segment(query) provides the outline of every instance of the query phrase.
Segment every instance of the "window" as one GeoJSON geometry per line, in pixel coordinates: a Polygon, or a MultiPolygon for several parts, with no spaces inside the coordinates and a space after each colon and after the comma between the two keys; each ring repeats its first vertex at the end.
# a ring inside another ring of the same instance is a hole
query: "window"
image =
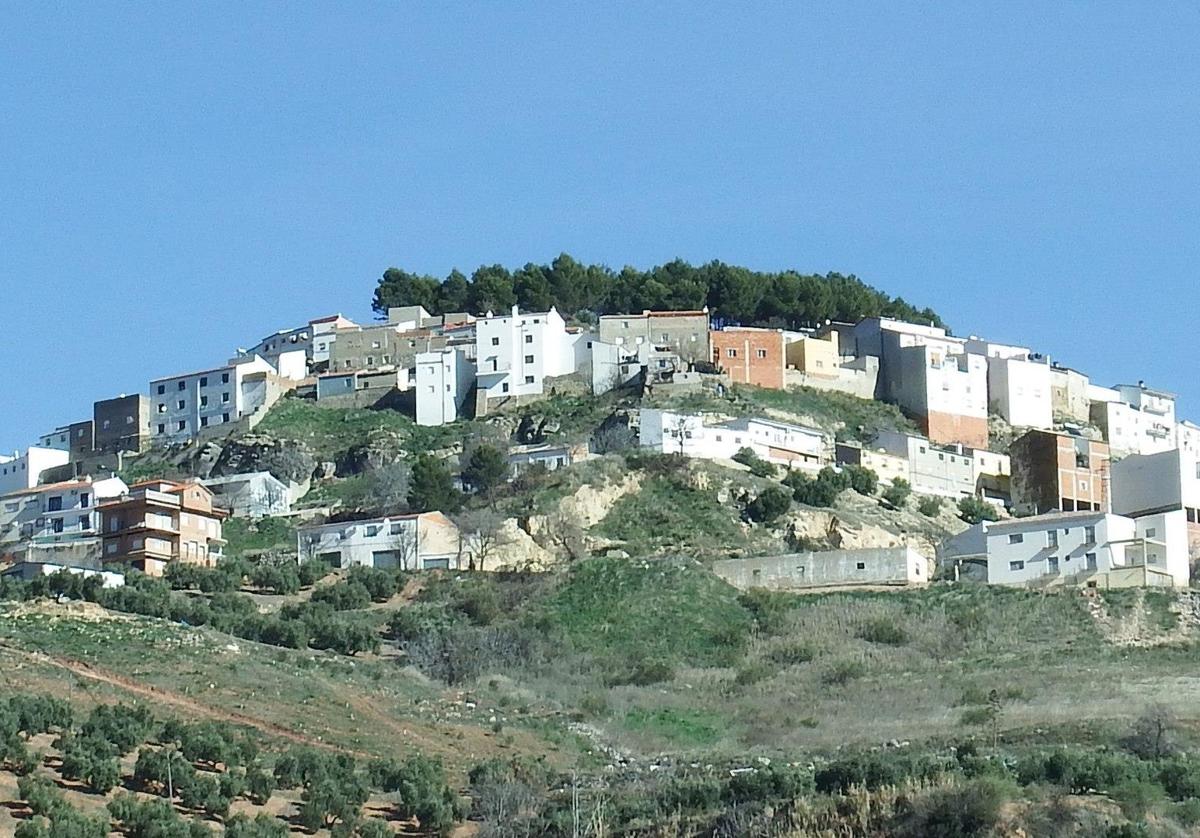
{"type": "Polygon", "coordinates": [[[1051,530],[1047,532],[1047,546],[1053,548],[1058,547],[1058,534],[1057,530],[1051,530]]]}
{"type": "Polygon", "coordinates": [[[509,385],[507,382],[503,382],[501,386],[501,390],[504,394],[505,393],[509,392],[509,385]]]}
{"type": "Polygon", "coordinates": [[[857,562],[856,565],[856,569],[859,570],[865,570],[866,566],[865,562],[857,562]]]}
{"type": "Polygon", "coordinates": [[[200,427],[207,427],[209,421],[207,416],[202,416],[200,419],[200,427]]]}
{"type": "Polygon", "coordinates": [[[403,533],[403,524],[397,523],[391,523],[389,531],[391,535],[399,535],[403,533]]]}
{"type": "Polygon", "coordinates": [[[535,355],[524,355],[524,363],[529,364],[533,364],[535,355]]]}
{"type": "Polygon", "coordinates": [[[224,413],[223,416],[222,420],[225,424],[226,423],[230,422],[230,414],[228,413],[224,413]]]}
{"type": "Polygon", "coordinates": [[[1008,544],[1014,544],[1023,543],[1023,534],[1018,533],[1016,534],[1010,534],[1008,537],[1008,544]]]}
{"type": "Polygon", "coordinates": [[[1087,570],[1092,571],[1097,569],[1097,553],[1087,553],[1085,556],[1087,570]]]}
{"type": "Polygon", "coordinates": [[[737,357],[737,353],[736,349],[730,348],[726,350],[727,357],[733,358],[737,357]]]}
{"type": "Polygon", "coordinates": [[[226,392],[222,394],[222,403],[228,403],[230,400],[230,392],[226,392]]]}
{"type": "Polygon", "coordinates": [[[16,513],[19,509],[19,503],[15,502],[5,503],[5,512],[12,513],[16,513]]]}
{"type": "Polygon", "coordinates": [[[756,352],[758,358],[763,359],[767,357],[767,349],[758,349],[756,352]]]}
{"type": "Polygon", "coordinates": [[[1094,543],[1096,539],[1096,533],[1095,526],[1085,526],[1085,543],[1094,543]]]}
{"type": "Polygon", "coordinates": [[[165,393],[165,385],[159,384],[156,389],[157,394],[161,395],[165,393]]]}
{"type": "Polygon", "coordinates": [[[222,376],[222,383],[229,383],[229,373],[223,373],[222,376]]]}
{"type": "Polygon", "coordinates": [[[530,375],[524,376],[524,384],[534,384],[534,376],[530,375]]]}
{"type": "Polygon", "coordinates": [[[491,345],[494,346],[498,346],[500,341],[499,342],[499,337],[492,337],[491,340],[491,345]]]}
{"type": "Polygon", "coordinates": [[[161,423],[157,425],[157,433],[160,434],[164,434],[165,432],[165,425],[161,423]]]}
{"type": "Polygon", "coordinates": [[[105,550],[106,554],[111,555],[115,554],[117,552],[118,544],[114,542],[110,542],[105,545],[105,550]]]}
{"type": "Polygon", "coordinates": [[[47,509],[50,512],[61,511],[63,507],[61,496],[53,496],[48,498],[47,509]]]}
{"type": "Polygon", "coordinates": [[[524,337],[524,342],[527,344],[531,344],[533,341],[533,334],[526,334],[524,337]]]}
{"type": "Polygon", "coordinates": [[[377,349],[381,348],[381,343],[378,341],[372,341],[371,346],[372,349],[377,349]]]}
{"type": "Polygon", "coordinates": [[[157,406],[157,412],[161,414],[166,412],[166,407],[165,403],[159,403],[157,406]]]}
{"type": "Polygon", "coordinates": [[[1020,571],[1024,569],[1025,565],[1024,561],[1009,561],[1009,569],[1011,572],[1020,571]]]}
{"type": "Polygon", "coordinates": [[[365,533],[366,537],[374,537],[378,535],[381,529],[380,525],[367,525],[365,533]]]}
{"type": "Polygon", "coordinates": [[[200,407],[204,407],[208,405],[208,395],[204,395],[200,397],[200,407]]]}
{"type": "Polygon", "coordinates": [[[1145,538],[1155,538],[1156,534],[1156,528],[1147,528],[1145,532],[1145,538]]]}
{"type": "Polygon", "coordinates": [[[62,533],[64,530],[64,522],[62,518],[55,518],[52,522],[52,531],[55,533],[62,533]]]}
{"type": "Polygon", "coordinates": [[[186,389],[186,382],[182,380],[178,382],[177,386],[178,390],[182,391],[186,389]]]}
{"type": "Polygon", "coordinates": [[[1057,556],[1050,556],[1047,560],[1047,572],[1051,574],[1055,574],[1059,572],[1059,560],[1057,556]]]}
{"type": "Polygon", "coordinates": [[[182,410],[186,408],[186,400],[181,399],[177,401],[177,409],[182,410]]]}
{"type": "Polygon", "coordinates": [[[177,423],[177,430],[182,431],[186,430],[186,420],[179,420],[177,423]]]}
{"type": "Polygon", "coordinates": [[[199,387],[206,387],[208,384],[208,380],[207,376],[203,376],[200,378],[199,387]]]}

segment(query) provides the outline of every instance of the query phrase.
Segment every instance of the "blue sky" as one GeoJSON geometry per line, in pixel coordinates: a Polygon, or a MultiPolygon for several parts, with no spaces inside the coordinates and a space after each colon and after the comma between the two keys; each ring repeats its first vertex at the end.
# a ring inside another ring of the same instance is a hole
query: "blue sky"
{"type": "Polygon", "coordinates": [[[271,331],[336,311],[366,318],[375,280],[389,264],[441,275],[454,266],[550,260],[560,252],[615,266],[716,258],[761,269],[847,272],[941,313],[957,331],[1032,345],[1106,383],[1143,379],[1181,394],[1184,414],[1200,419],[1200,385],[1193,371],[1200,215],[1200,8],[1182,3],[679,4],[480,3],[3,4],[0,55],[0,451],[26,445],[44,430],[89,416],[92,399],[145,389],[148,379],[221,361],[271,331]]]}

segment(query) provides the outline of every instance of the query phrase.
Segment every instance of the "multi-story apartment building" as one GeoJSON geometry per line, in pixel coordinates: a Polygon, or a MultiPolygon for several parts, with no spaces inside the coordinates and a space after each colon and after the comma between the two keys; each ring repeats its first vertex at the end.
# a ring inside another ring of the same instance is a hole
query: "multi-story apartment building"
{"type": "Polygon", "coordinates": [[[496,400],[543,395],[546,379],[570,374],[589,366],[592,335],[568,330],[562,318],[554,308],[546,312],[533,312],[521,314],[515,305],[509,315],[480,317],[475,324],[475,354],[477,374],[477,406],[486,411],[487,403],[496,400]]]}
{"type": "Polygon", "coordinates": [[[806,375],[818,378],[837,378],[843,361],[839,343],[839,332],[830,331],[820,335],[804,335],[787,343],[785,349],[785,359],[788,367],[806,375]]]}
{"type": "Polygon", "coordinates": [[[1114,455],[1139,454],[1151,454],[1178,448],[1178,427],[1175,410],[1175,395],[1161,390],[1150,389],[1140,381],[1138,385],[1118,385],[1113,388],[1090,386],[1092,423],[1100,428],[1114,455]]]}
{"type": "Polygon", "coordinates": [[[1011,467],[1011,489],[1014,511],[1020,515],[1034,515],[1052,512],[1098,511],[1107,512],[1110,508],[1109,482],[1111,477],[1110,451],[1108,445],[1103,442],[1080,436],[1033,430],[1014,441],[1010,449],[1011,467]]]}
{"type": "Polygon", "coordinates": [[[300,561],[317,560],[337,569],[360,565],[370,567],[408,570],[431,569],[465,569],[470,557],[466,552],[470,548],[460,539],[458,528],[442,513],[437,511],[344,522],[305,525],[297,528],[297,550],[300,561]]]}
{"type": "Polygon", "coordinates": [[[95,451],[105,453],[128,451],[136,452],[144,450],[150,442],[150,418],[151,414],[150,399],[144,394],[124,395],[94,402],[93,412],[94,444],[95,451]]]}
{"type": "Polygon", "coordinates": [[[446,424],[455,421],[462,416],[476,377],[476,365],[467,358],[466,349],[459,347],[448,347],[441,350],[418,354],[415,359],[416,419],[418,425],[433,426],[446,424]]]}
{"type": "Polygon", "coordinates": [[[746,327],[727,327],[710,333],[713,363],[727,373],[732,383],[745,384],[774,389],[785,389],[786,339],[783,330],[746,327]]]}
{"type": "Polygon", "coordinates": [[[630,314],[605,315],[599,318],[598,337],[600,342],[631,350],[631,354],[638,354],[638,346],[649,345],[662,352],[672,353],[689,365],[701,361],[708,361],[710,357],[709,340],[710,321],[707,309],[686,311],[643,311],[640,315],[630,314]]]}
{"type": "Polygon", "coordinates": [[[988,409],[1002,417],[1012,426],[1047,429],[1053,427],[1053,402],[1049,358],[1031,353],[1028,348],[1001,344],[970,337],[964,345],[968,353],[982,355],[987,358],[988,396],[988,409]]]}
{"type": "Polygon", "coordinates": [[[15,452],[11,455],[0,454],[0,495],[34,487],[40,482],[43,473],[51,469],[68,465],[70,461],[70,451],[61,449],[37,447],[33,446],[22,452],[15,452]]]}
{"type": "Polygon", "coordinates": [[[229,424],[269,406],[294,384],[296,371],[302,378],[305,359],[303,351],[298,350],[280,355],[280,368],[291,374],[281,375],[269,362],[258,356],[236,359],[227,365],[207,370],[156,379],[150,382],[151,416],[151,439],[156,442],[177,442],[189,440],[207,429],[229,424]]]}
{"type": "Polygon", "coordinates": [[[1115,513],[1132,517],[1138,517],[1181,510],[1187,524],[1189,548],[1192,555],[1200,555],[1200,453],[1191,450],[1174,449],[1153,454],[1130,455],[1112,463],[1112,508],[1115,513]]]}
{"type": "Polygon", "coordinates": [[[761,458],[791,468],[819,469],[826,458],[827,447],[824,434],[818,430],[760,418],[739,419],[707,425],[705,416],[643,408],[640,412],[639,437],[641,445],[663,453],[671,453],[699,459],[732,459],[742,448],[748,448],[761,458]]]}
{"type": "Polygon", "coordinates": [[[896,373],[890,385],[895,403],[917,420],[923,432],[931,442],[947,444],[957,443],[974,448],[988,448],[988,361],[983,355],[948,353],[942,346],[923,344],[902,347],[897,354],[898,361],[889,368],[896,373]]]}
{"type": "Polygon", "coordinates": [[[68,451],[72,461],[88,456],[94,449],[95,443],[94,424],[92,420],[86,420],[57,428],[53,431],[39,437],[38,447],[51,448],[68,451]]]}
{"type": "Polygon", "coordinates": [[[390,368],[409,370],[413,369],[418,354],[444,348],[448,342],[446,337],[434,334],[427,330],[407,331],[401,325],[386,323],[377,325],[342,329],[337,332],[337,340],[333,343],[330,355],[329,371],[341,373],[351,371],[376,370],[390,368]]]}
{"type": "Polygon", "coordinates": [[[17,560],[33,560],[35,554],[61,552],[69,547],[80,548],[74,558],[99,558],[99,503],[118,496],[127,490],[126,483],[115,477],[95,481],[85,478],[34,487],[0,497],[0,559],[17,560]]]}
{"type": "Polygon", "coordinates": [[[213,493],[198,482],[181,482],[153,480],[135,484],[119,497],[101,504],[99,508],[103,541],[102,560],[106,566],[124,565],[151,575],[161,575],[169,563],[176,561],[212,567],[220,560],[225,542],[222,535],[222,521],[228,516],[226,511],[213,505],[213,493]]]}
{"type": "Polygon", "coordinates": [[[998,522],[984,522],[946,541],[939,552],[939,561],[962,568],[973,565],[986,568],[986,581],[991,584],[1051,586],[1061,584],[1093,584],[1099,587],[1150,586],[1187,586],[1190,578],[1186,539],[1181,511],[1135,518],[1094,511],[1090,512],[1059,512],[998,522]]]}

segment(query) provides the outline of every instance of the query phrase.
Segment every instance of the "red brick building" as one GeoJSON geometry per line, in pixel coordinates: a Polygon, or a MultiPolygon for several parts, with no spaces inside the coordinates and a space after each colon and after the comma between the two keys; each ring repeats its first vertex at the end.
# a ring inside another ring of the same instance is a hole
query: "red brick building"
{"type": "Polygon", "coordinates": [[[713,363],[727,373],[734,384],[748,384],[766,388],[781,389],[785,388],[786,346],[783,332],[779,330],[747,327],[729,327],[711,332],[713,363]]]}

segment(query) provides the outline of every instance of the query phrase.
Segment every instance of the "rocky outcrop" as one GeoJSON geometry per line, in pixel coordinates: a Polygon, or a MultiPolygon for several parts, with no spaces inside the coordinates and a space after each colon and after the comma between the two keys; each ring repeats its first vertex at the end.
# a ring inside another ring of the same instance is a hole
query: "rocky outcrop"
{"type": "Polygon", "coordinates": [[[277,440],[267,435],[246,435],[226,442],[212,460],[208,475],[214,477],[262,471],[267,471],[283,482],[302,484],[312,477],[317,464],[313,455],[299,442],[287,440],[277,440]]]}
{"type": "Polygon", "coordinates": [[[381,439],[351,447],[338,456],[335,465],[335,474],[339,477],[349,477],[395,464],[407,458],[407,453],[397,442],[381,439]]]}

